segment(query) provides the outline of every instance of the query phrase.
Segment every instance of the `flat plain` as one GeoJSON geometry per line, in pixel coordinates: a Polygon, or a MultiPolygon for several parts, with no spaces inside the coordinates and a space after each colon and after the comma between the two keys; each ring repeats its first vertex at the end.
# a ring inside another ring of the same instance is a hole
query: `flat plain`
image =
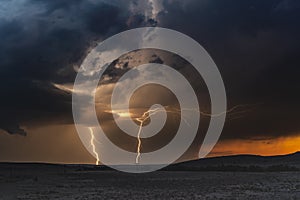
{"type": "Polygon", "coordinates": [[[85,168],[78,166],[50,165],[44,164],[0,164],[0,200],[15,199],[34,199],[38,200],[45,199],[131,199],[232,199],[300,199],[300,171],[272,172],[256,172],[242,171],[238,172],[222,171],[160,171],[143,174],[131,174],[108,170],[97,170],[85,168]]]}

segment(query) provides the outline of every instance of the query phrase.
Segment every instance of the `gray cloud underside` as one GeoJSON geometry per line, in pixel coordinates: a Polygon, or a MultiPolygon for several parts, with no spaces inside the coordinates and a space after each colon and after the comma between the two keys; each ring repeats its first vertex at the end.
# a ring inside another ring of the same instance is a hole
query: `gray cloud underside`
{"type": "MultiPolygon", "coordinates": [[[[235,0],[230,1],[216,0],[190,0],[184,1],[172,0],[161,1],[163,9],[155,15],[155,19],[151,18],[154,12],[148,12],[152,8],[148,1],[91,1],[78,0],[74,1],[59,0],[31,1],[27,0],[24,5],[18,1],[2,1],[0,4],[5,12],[0,16],[0,80],[1,102],[0,128],[10,133],[25,134],[20,127],[25,122],[43,119],[48,121],[58,115],[68,120],[55,121],[54,123],[72,123],[71,99],[70,95],[57,90],[51,83],[65,84],[73,82],[76,74],[76,70],[89,50],[98,42],[116,33],[129,28],[151,25],[156,25],[174,29],[182,32],[192,37],[205,47],[217,64],[223,76],[228,95],[229,107],[240,104],[257,104],[256,108],[239,119],[227,122],[222,138],[239,138],[276,137],[299,133],[298,119],[300,94],[299,66],[300,38],[300,2],[296,0],[247,0],[243,1],[235,0]]],[[[108,73],[117,73],[117,69],[108,73]]]]}
{"type": "MultiPolygon", "coordinates": [[[[111,35],[131,27],[132,26],[147,25],[155,22],[155,20],[148,17],[142,16],[142,11],[138,8],[133,11],[130,9],[135,7],[134,1],[113,1],[81,0],[69,1],[65,0],[33,1],[29,0],[25,1],[13,1],[2,1],[0,4],[1,11],[0,16],[0,77],[1,83],[0,88],[2,93],[0,108],[1,112],[0,119],[0,127],[10,133],[18,133],[25,135],[24,131],[21,131],[20,126],[25,121],[48,120],[53,117],[65,115],[69,122],[71,122],[71,111],[70,96],[53,91],[52,82],[60,83],[73,82],[76,75],[76,70],[87,53],[96,43],[111,35]],[[127,21],[130,17],[131,21],[127,21]]],[[[144,1],[145,7],[148,1],[144,1]]],[[[61,123],[65,123],[64,119],[61,123]]]]}

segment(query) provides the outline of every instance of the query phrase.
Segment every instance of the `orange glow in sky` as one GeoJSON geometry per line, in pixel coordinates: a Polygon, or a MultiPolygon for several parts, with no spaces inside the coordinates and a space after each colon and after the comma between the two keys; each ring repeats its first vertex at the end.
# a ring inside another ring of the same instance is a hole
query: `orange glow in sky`
{"type": "Polygon", "coordinates": [[[277,155],[281,155],[288,154],[300,151],[300,135],[292,137],[284,137],[272,139],[260,140],[234,140],[222,141],[218,143],[208,157],[217,156],[229,155],[240,154],[250,154],[266,156],[277,155]]]}

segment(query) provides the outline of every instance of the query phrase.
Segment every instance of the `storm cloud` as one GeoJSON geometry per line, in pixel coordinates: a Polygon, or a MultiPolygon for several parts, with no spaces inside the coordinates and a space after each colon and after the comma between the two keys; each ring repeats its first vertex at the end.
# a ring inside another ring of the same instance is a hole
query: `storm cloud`
{"type": "Polygon", "coordinates": [[[217,0],[211,1],[207,0],[195,1],[190,0],[184,2],[175,0],[173,1],[164,1],[165,12],[159,16],[160,25],[180,31],[192,37],[205,47],[212,57],[221,71],[227,92],[229,107],[242,104],[249,104],[253,105],[249,112],[237,120],[228,120],[222,135],[222,139],[232,139],[271,138],[299,134],[300,129],[298,122],[300,108],[299,99],[300,81],[298,77],[300,73],[300,62],[298,58],[300,50],[300,31],[299,14],[300,4],[297,0],[271,0],[261,1],[255,0],[237,1],[233,0],[227,1],[217,0]]]}
{"type": "MultiPolygon", "coordinates": [[[[9,133],[13,133],[25,135],[25,131],[20,128],[22,123],[30,121],[49,120],[56,116],[64,116],[64,120],[55,123],[71,123],[71,98],[69,94],[64,94],[53,87],[52,83],[66,83],[73,82],[76,74],[76,70],[87,53],[97,42],[102,40],[111,35],[131,27],[128,19],[136,18],[141,15],[141,10],[137,8],[132,14],[131,10],[136,5],[131,1],[85,1],[81,0],[71,1],[62,0],[46,1],[37,1],[26,0],[22,1],[2,1],[0,4],[0,36],[1,40],[0,55],[0,79],[1,101],[0,108],[1,112],[0,119],[0,127],[9,133]]],[[[143,17],[143,20],[136,21],[134,26],[141,24],[146,25],[151,18],[143,17]]]]}
{"type": "MultiPolygon", "coordinates": [[[[228,121],[222,135],[222,139],[231,139],[235,138],[246,139],[269,138],[299,134],[298,115],[300,108],[299,99],[300,81],[298,77],[300,73],[300,62],[298,58],[300,50],[300,2],[296,0],[247,0],[243,1],[235,0],[224,1],[220,0],[189,0],[185,1],[173,0],[165,0],[155,4],[151,1],[110,1],[84,0],[69,1],[65,0],[23,1],[6,1],[0,2],[0,81],[1,101],[0,128],[10,133],[25,135],[22,123],[42,120],[56,123],[72,123],[71,95],[56,88],[52,83],[64,85],[73,83],[78,68],[90,49],[94,47],[97,43],[114,34],[134,27],[151,26],[160,26],[180,31],[190,36],[204,46],[216,63],[223,77],[227,92],[229,108],[241,104],[253,105],[249,111],[243,114],[240,118],[228,121]]],[[[164,62],[158,55],[156,62],[164,62]]]]}

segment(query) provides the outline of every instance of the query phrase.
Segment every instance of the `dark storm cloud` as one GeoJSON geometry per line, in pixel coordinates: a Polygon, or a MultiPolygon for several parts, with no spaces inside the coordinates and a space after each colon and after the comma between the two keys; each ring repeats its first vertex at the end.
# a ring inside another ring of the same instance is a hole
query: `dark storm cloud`
{"type": "MultiPolygon", "coordinates": [[[[147,17],[152,13],[144,10],[152,6],[148,1],[117,1],[77,0],[73,1],[63,0],[18,1],[14,0],[10,1],[5,0],[0,3],[0,61],[0,90],[1,94],[0,107],[0,127],[10,133],[26,134],[19,125],[28,121],[49,120],[53,118],[59,118],[61,123],[67,123],[72,121],[71,96],[54,88],[51,83],[73,83],[76,73],[74,69],[78,67],[89,49],[93,47],[99,41],[128,28],[151,25],[156,25],[177,30],[189,35],[205,47],[217,64],[223,76],[228,96],[229,107],[241,104],[255,104],[255,107],[238,119],[228,121],[224,131],[223,138],[269,138],[299,133],[298,119],[300,96],[299,92],[300,82],[298,76],[300,72],[298,55],[300,51],[300,2],[296,0],[225,0],[163,0],[163,8],[154,19],[147,17]]],[[[160,62],[158,56],[154,62],[160,62]]],[[[115,69],[111,74],[117,73],[115,69]]]]}
{"type": "Polygon", "coordinates": [[[161,26],[178,30],[192,37],[205,47],[216,63],[222,73],[227,91],[229,107],[239,104],[257,104],[247,113],[243,114],[242,118],[227,121],[222,138],[270,138],[295,134],[299,134],[300,128],[298,122],[300,107],[300,81],[299,77],[300,71],[300,62],[299,58],[300,46],[300,2],[296,0],[247,0],[243,1],[233,0],[226,1],[220,0],[180,1],[174,0],[172,1],[164,1],[165,12],[160,14],[158,18],[161,26]]]}
{"type": "Polygon", "coordinates": [[[1,10],[0,17],[0,89],[1,93],[0,108],[1,112],[0,119],[0,128],[5,130],[10,133],[26,134],[19,125],[27,121],[37,121],[41,119],[48,120],[51,118],[59,116],[65,116],[66,121],[71,121],[71,95],[61,94],[50,84],[53,82],[58,83],[73,82],[76,74],[74,68],[79,65],[88,50],[95,42],[103,39],[114,33],[127,29],[127,21],[131,14],[129,10],[130,1],[88,1],[78,0],[74,1],[60,0],[55,0],[33,1],[29,0],[27,1],[1,1],[0,6],[1,10]]]}

